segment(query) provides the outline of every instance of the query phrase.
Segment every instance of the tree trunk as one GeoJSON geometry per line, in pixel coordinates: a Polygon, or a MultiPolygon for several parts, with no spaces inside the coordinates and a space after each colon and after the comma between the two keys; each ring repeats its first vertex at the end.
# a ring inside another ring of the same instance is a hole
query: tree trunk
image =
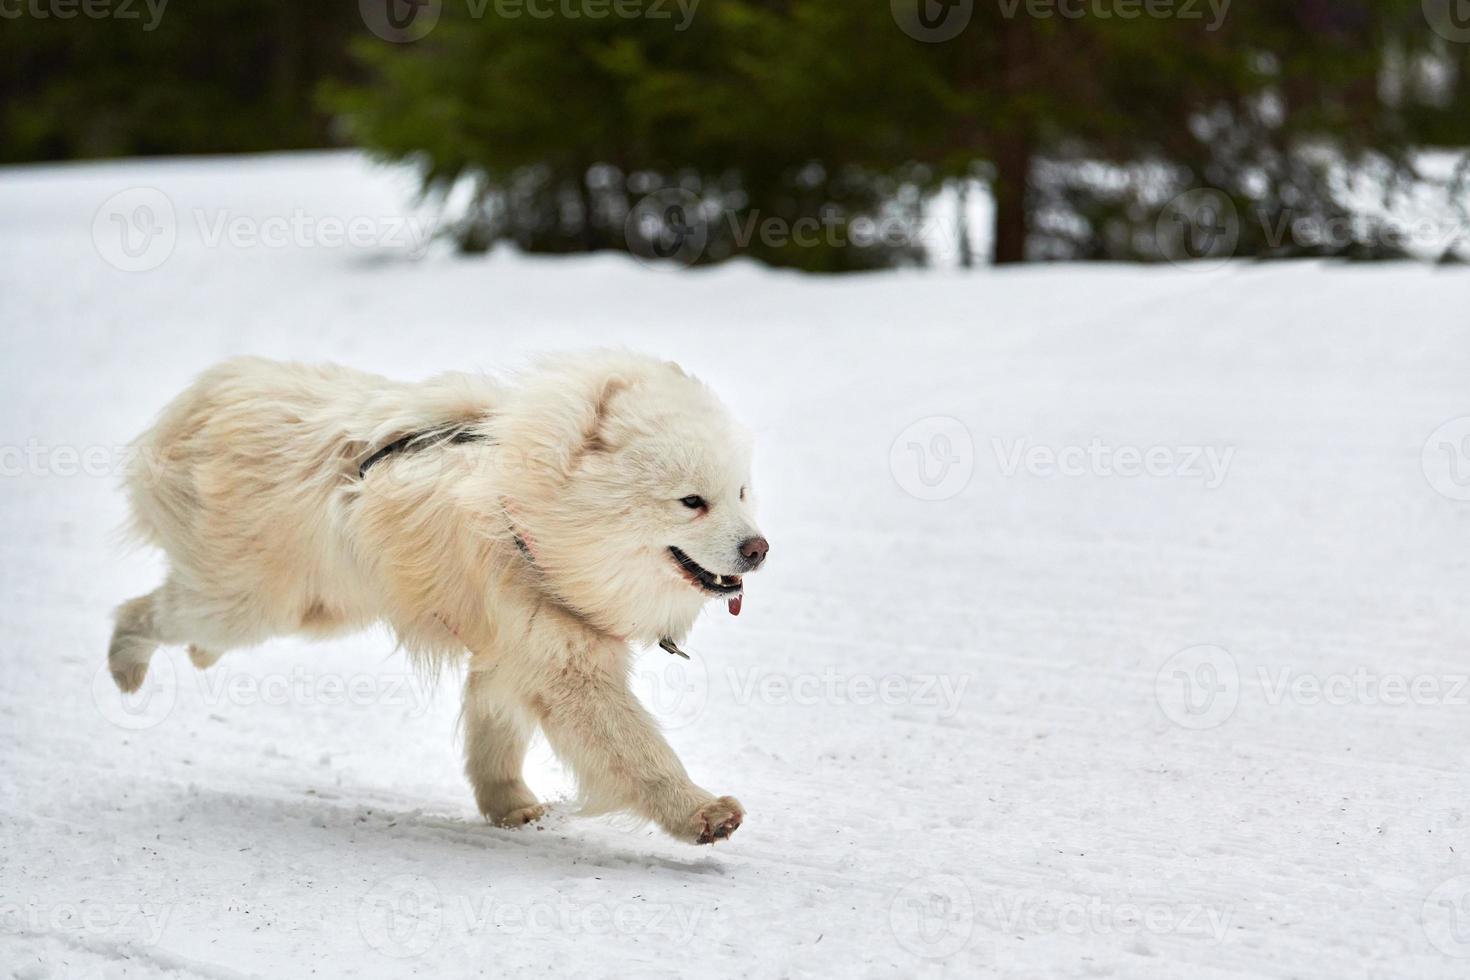
{"type": "Polygon", "coordinates": [[[993,189],[995,205],[993,262],[997,265],[1018,263],[1026,261],[1027,215],[1026,200],[1032,153],[1029,135],[1019,130],[1001,135],[998,143],[994,162],[996,173],[993,189]]]}
{"type": "Polygon", "coordinates": [[[1033,50],[1035,38],[1029,29],[1007,21],[1000,39],[1001,53],[1000,82],[1009,111],[1000,117],[994,148],[995,179],[993,189],[995,213],[993,264],[998,265],[1026,262],[1027,220],[1027,196],[1034,145],[1034,123],[1023,107],[1040,80],[1034,74],[1044,52],[1033,50]]]}
{"type": "Polygon", "coordinates": [[[969,199],[969,179],[967,175],[960,178],[957,187],[957,211],[956,230],[958,253],[958,261],[961,268],[968,269],[973,267],[973,250],[970,238],[968,215],[969,199]]]}
{"type": "MultiPolygon", "coordinates": [[[[273,43],[272,98],[276,114],[276,124],[284,129],[300,116],[309,115],[310,101],[302,99],[301,94],[304,88],[301,79],[305,32],[301,11],[291,3],[281,6],[275,18],[276,35],[273,43]]],[[[303,129],[301,136],[294,132],[284,137],[290,146],[296,146],[300,140],[309,138],[310,129],[303,129]]]]}

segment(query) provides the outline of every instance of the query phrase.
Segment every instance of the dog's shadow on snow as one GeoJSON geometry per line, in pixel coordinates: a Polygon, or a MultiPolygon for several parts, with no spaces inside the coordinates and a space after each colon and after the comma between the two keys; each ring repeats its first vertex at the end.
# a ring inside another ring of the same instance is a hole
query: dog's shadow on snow
{"type": "Polygon", "coordinates": [[[355,860],[381,858],[388,864],[406,861],[437,867],[473,860],[477,874],[498,864],[542,871],[559,869],[576,876],[589,876],[597,869],[660,867],[682,875],[723,876],[728,869],[709,848],[675,844],[693,852],[686,858],[666,853],[672,842],[615,818],[574,818],[571,803],[552,804],[547,816],[538,824],[512,829],[494,827],[478,817],[467,818],[382,802],[347,802],[347,793],[307,791],[293,799],[285,787],[276,795],[248,795],[192,784],[183,794],[175,786],[150,800],[134,799],[127,812],[147,814],[138,830],[153,842],[159,817],[172,809],[172,827],[196,841],[207,835],[262,848],[296,850],[290,837],[305,851],[350,850],[355,860]],[[626,844],[605,839],[610,832],[626,836],[626,844]]]}
{"type": "MultiPolygon", "coordinates": [[[[589,865],[607,868],[659,866],[680,873],[700,875],[723,875],[726,869],[708,847],[698,847],[699,854],[683,859],[639,849],[639,843],[658,842],[653,846],[664,847],[666,838],[645,835],[638,824],[614,819],[574,818],[571,804],[554,805],[541,823],[519,828],[496,828],[477,818],[472,821],[418,814],[411,816],[425,832],[441,834],[443,839],[458,846],[499,851],[515,849],[518,854],[544,854],[571,858],[570,863],[584,868],[589,865]],[[599,838],[610,829],[627,837],[626,846],[599,838]]],[[[675,845],[693,849],[693,845],[675,845]]]]}

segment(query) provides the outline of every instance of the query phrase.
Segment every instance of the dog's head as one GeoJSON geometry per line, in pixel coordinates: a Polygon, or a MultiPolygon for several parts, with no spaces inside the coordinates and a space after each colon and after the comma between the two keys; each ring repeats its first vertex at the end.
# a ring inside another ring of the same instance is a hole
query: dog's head
{"type": "Polygon", "coordinates": [[[740,612],[745,576],[764,564],[769,545],[756,524],[750,440],[708,388],[671,363],[620,353],[601,352],[552,358],[526,378],[497,434],[506,463],[507,516],[549,592],[608,632],[642,642],[683,638],[706,600],[723,599],[734,614],[740,612]]]}

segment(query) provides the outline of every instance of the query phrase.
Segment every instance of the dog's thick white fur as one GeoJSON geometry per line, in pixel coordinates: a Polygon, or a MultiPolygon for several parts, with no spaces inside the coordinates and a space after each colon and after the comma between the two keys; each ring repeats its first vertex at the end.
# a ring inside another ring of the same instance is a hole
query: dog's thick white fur
{"type": "Polygon", "coordinates": [[[544,811],[521,777],[528,740],[537,725],[576,775],[587,812],[628,811],[652,820],[676,838],[701,844],[729,836],[744,818],[740,803],[695,785],[627,684],[632,646],[684,638],[707,599],[723,595],[738,612],[740,576],[762,562],[767,545],[754,524],[749,441],[710,391],[675,365],[628,353],[602,351],[552,356],[508,381],[451,373],[420,383],[402,383],[344,368],[238,359],[213,367],[173,401],[136,443],[126,482],[137,532],[166,553],[170,569],[161,587],[120,606],[108,658],[121,689],[137,690],[157,645],[186,643],[201,670],[229,651],[284,634],[335,635],[383,620],[417,662],[431,669],[467,657],[463,710],[465,768],[482,814],[499,825],[536,820],[544,811]],[[416,433],[422,437],[360,467],[378,451],[416,433]]]}

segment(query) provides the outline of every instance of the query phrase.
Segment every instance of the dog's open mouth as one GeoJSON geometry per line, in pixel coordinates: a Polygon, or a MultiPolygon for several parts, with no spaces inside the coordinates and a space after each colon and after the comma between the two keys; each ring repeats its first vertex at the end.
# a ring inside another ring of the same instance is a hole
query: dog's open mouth
{"type": "Polygon", "coordinates": [[[677,565],[690,582],[710,594],[727,596],[739,593],[744,586],[740,575],[718,575],[705,569],[677,547],[671,546],[667,549],[677,565]]]}

